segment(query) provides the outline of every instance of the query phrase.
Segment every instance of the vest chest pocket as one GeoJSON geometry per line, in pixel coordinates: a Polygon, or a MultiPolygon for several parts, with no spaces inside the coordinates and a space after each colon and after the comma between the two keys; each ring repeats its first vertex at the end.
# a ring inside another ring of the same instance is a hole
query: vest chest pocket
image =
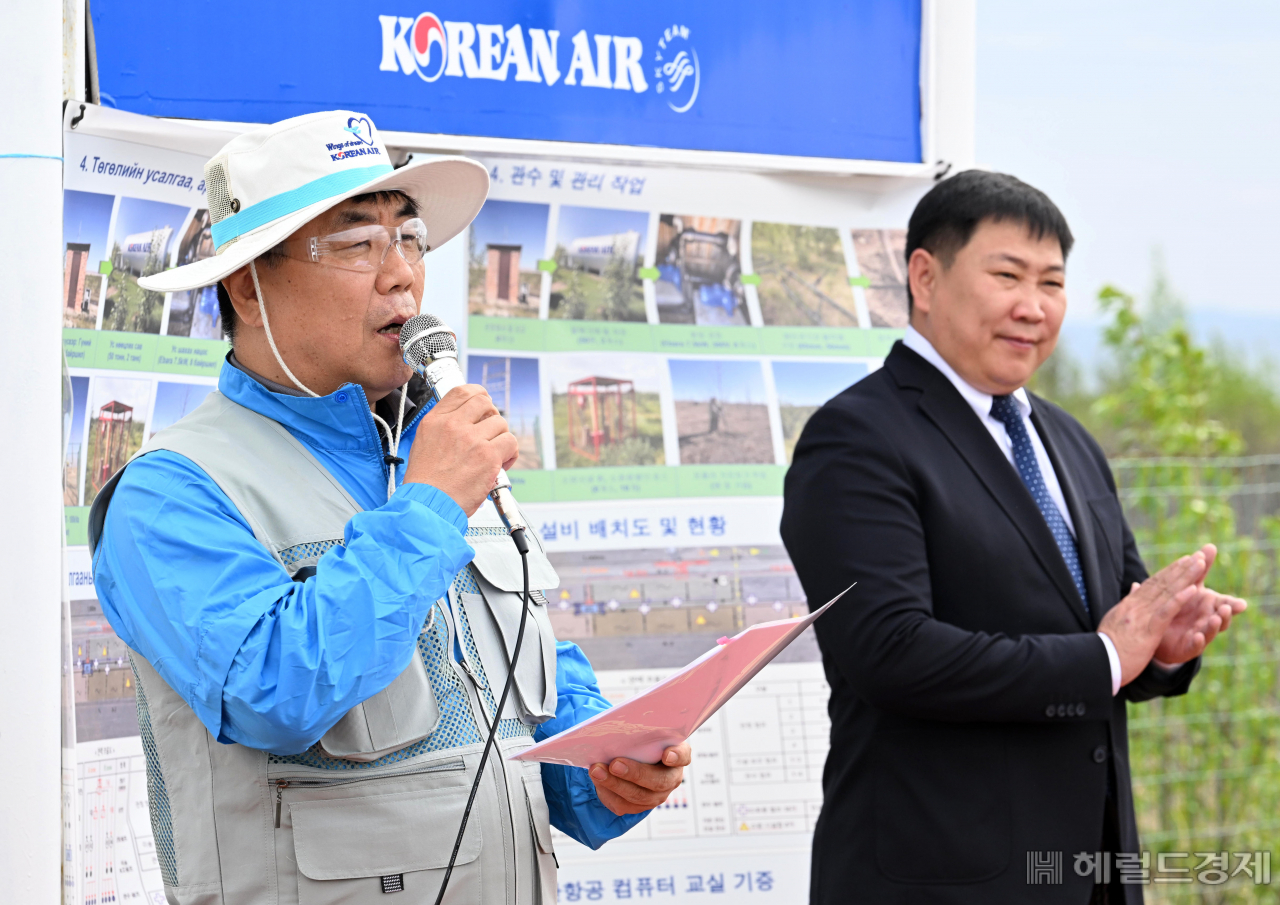
{"type": "Polygon", "coordinates": [[[421,657],[415,652],[408,666],[387,688],[348,711],[320,740],[320,746],[329,756],[364,762],[373,761],[389,753],[426,738],[435,730],[440,718],[440,711],[421,657]]]}
{"type": "MultiPolygon", "coordinates": [[[[544,604],[531,600],[519,662],[515,668],[515,681],[505,709],[499,718],[519,718],[528,725],[537,725],[554,717],[558,698],[555,680],[555,639],[544,604]]],[[[464,593],[459,594],[495,702],[500,695],[518,634],[522,595],[496,589],[480,576],[476,579],[482,594],[464,593]]]]}
{"type": "MultiPolygon", "coordinates": [[[[471,567],[479,593],[458,593],[495,701],[499,696],[507,675],[518,632],[522,606],[523,577],[519,555],[508,536],[468,536],[477,553],[471,567]]],[[[500,718],[519,718],[527,725],[536,725],[555,717],[558,700],[556,685],[556,641],[543,596],[531,594],[529,611],[519,663],[515,667],[515,683],[506,708],[500,718]]],[[[558,585],[558,578],[545,555],[535,542],[528,556],[531,592],[558,585]]]]}
{"type": "MultiPolygon", "coordinates": [[[[399,905],[432,905],[446,869],[469,788],[465,786],[444,789],[402,792],[362,797],[293,802],[289,806],[297,864],[298,905],[385,905],[389,900],[399,905]],[[397,899],[387,900],[383,892],[401,892],[397,899]]],[[[480,905],[482,899],[480,855],[482,848],[481,821],[472,816],[465,833],[445,899],[446,905],[480,905]]]]}

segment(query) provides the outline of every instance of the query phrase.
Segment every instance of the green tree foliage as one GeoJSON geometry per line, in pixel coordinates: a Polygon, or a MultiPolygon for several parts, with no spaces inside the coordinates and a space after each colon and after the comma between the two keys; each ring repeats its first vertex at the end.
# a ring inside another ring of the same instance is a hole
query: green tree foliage
{"type": "Polygon", "coordinates": [[[634,262],[621,253],[615,253],[611,258],[602,275],[606,285],[606,303],[602,312],[605,319],[623,321],[631,319],[631,310],[634,293],[634,262]]]}
{"type": "Polygon", "coordinates": [[[1105,342],[1115,355],[1119,370],[1093,405],[1094,419],[1107,426],[1113,454],[1128,456],[1205,456],[1238,454],[1244,449],[1243,437],[1216,418],[1209,405],[1223,375],[1207,351],[1195,344],[1181,317],[1162,329],[1139,316],[1134,297],[1108,285],[1097,296],[1103,311],[1113,317],[1105,332],[1105,342]]]}
{"type": "MultiPolygon", "coordinates": [[[[1130,753],[1136,807],[1144,849],[1188,856],[1169,860],[1170,866],[1195,868],[1211,852],[1231,852],[1229,871],[1237,870],[1246,852],[1268,851],[1280,859],[1280,520],[1273,487],[1280,476],[1280,456],[1239,457],[1241,452],[1276,452],[1277,395],[1264,374],[1254,373],[1222,349],[1197,345],[1185,325],[1179,301],[1159,275],[1150,305],[1141,314],[1133,297],[1109,286],[1098,297],[1109,318],[1104,340],[1112,358],[1096,394],[1083,390],[1079,373],[1067,356],[1038,375],[1036,389],[1064,405],[1091,428],[1111,457],[1120,496],[1142,555],[1151,571],[1209,541],[1221,551],[1210,578],[1211,587],[1250,599],[1250,608],[1208,651],[1190,693],[1130,706],[1130,753]]],[[[1258,886],[1241,873],[1221,886],[1200,882],[1184,887],[1147,887],[1148,902],[1276,902],[1274,886],[1258,886]]]]}

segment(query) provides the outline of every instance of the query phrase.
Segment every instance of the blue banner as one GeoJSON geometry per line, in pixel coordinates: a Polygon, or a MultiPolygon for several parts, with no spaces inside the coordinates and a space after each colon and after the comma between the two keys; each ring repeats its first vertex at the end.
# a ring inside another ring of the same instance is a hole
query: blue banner
{"type": "Polygon", "coordinates": [[[655,0],[631,4],[512,0],[430,0],[431,11],[422,10],[425,0],[315,0],[306,4],[197,0],[165,6],[96,0],[92,7],[103,103],[147,115],[267,123],[312,111],[341,107],[365,112],[384,130],[920,163],[920,0],[819,0],[787,5],[761,0],[708,3],[655,0]]]}

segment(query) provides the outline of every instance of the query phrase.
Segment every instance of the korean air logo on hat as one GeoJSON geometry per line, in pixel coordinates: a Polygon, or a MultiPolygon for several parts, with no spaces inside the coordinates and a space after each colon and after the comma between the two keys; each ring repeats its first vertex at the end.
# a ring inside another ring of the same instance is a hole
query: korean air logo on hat
{"type": "Polygon", "coordinates": [[[349,116],[346,120],[346,125],[342,127],[343,138],[335,142],[326,143],[325,148],[329,153],[332,161],[338,161],[350,158],[372,156],[382,156],[383,152],[375,135],[372,122],[366,116],[349,116]]]}
{"type": "Polygon", "coordinates": [[[447,41],[445,31],[441,22],[433,13],[423,12],[415,19],[410,29],[410,50],[417,67],[417,73],[424,81],[434,82],[443,74],[447,61],[447,41]],[[433,52],[438,46],[438,62],[432,67],[433,52]]]}

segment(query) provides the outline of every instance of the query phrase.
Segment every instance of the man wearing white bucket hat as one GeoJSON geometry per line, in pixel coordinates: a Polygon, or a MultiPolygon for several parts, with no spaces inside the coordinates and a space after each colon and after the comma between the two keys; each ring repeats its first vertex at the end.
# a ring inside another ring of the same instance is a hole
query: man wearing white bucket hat
{"type": "MultiPolygon", "coordinates": [[[[89,520],[95,579],[104,613],[132,653],[157,855],[170,903],[372,903],[393,892],[414,903],[552,903],[557,892],[550,824],[594,848],[626,831],[680,784],[689,746],[668,749],[657,766],[621,759],[586,770],[509,761],[508,756],[607,707],[581,650],[554,637],[540,590],[526,606],[521,558],[487,497],[497,472],[517,459],[517,443],[482,387],[460,386],[433,406],[430,393],[401,358],[398,331],[422,304],[425,254],[465,229],[486,199],[488,174],[474,161],[446,157],[393,169],[372,122],[358,113],[337,110],[298,117],[238,136],[205,166],[215,256],[141,280],[144,288],[166,292],[217,284],[223,324],[233,344],[217,388],[195,412],[152,437],[96,497],[89,520]]],[[[533,588],[553,588],[559,581],[535,539],[526,561],[533,588]]]]}

